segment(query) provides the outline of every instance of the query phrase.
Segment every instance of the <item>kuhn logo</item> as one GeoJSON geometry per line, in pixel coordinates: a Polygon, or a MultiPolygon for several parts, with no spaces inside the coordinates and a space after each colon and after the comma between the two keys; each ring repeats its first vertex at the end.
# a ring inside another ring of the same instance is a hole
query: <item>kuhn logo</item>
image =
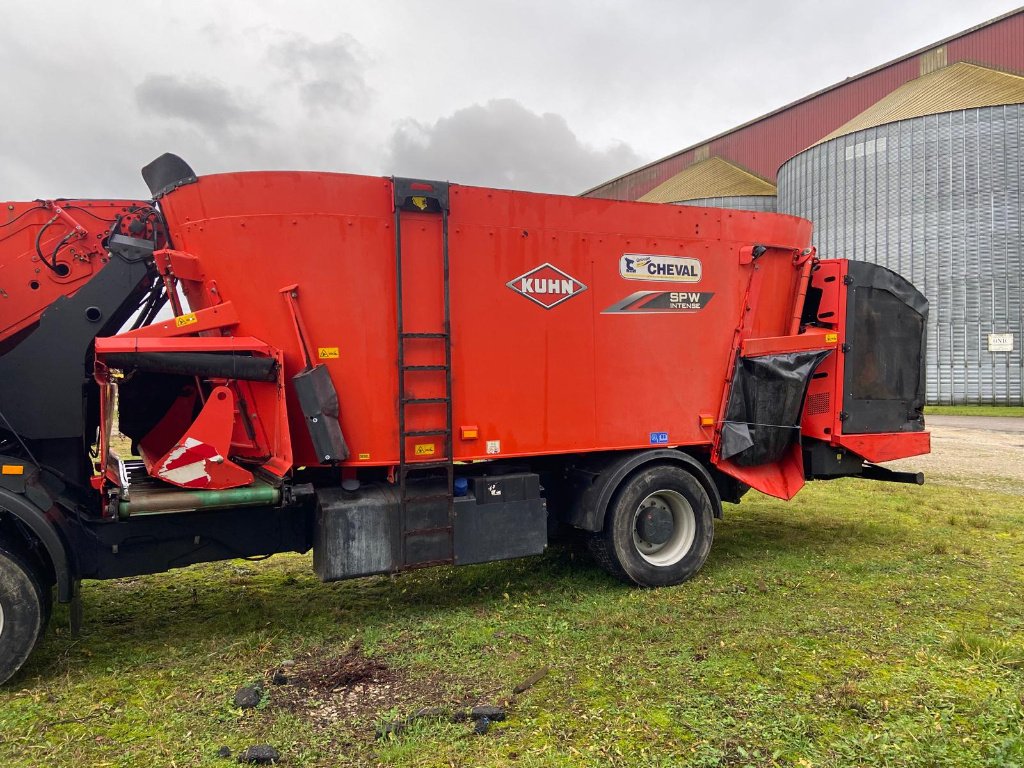
{"type": "Polygon", "coordinates": [[[625,253],[620,257],[620,276],[626,279],[633,280],[680,282],[690,283],[699,282],[701,278],[701,261],[695,258],[665,255],[625,253]]]}
{"type": "Polygon", "coordinates": [[[508,282],[507,287],[545,308],[550,309],[586,290],[587,286],[549,263],[545,263],[508,282]]]}

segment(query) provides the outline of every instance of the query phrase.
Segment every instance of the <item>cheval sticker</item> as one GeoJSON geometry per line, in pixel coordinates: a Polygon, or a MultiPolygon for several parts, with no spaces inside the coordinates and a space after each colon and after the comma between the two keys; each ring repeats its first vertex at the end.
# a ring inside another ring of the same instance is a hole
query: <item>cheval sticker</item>
{"type": "Polygon", "coordinates": [[[664,255],[625,253],[620,257],[619,270],[621,278],[629,280],[693,283],[701,281],[701,263],[699,259],[688,257],[664,255]]]}
{"type": "Polygon", "coordinates": [[[602,314],[635,314],[658,313],[693,312],[702,310],[712,300],[714,292],[682,291],[638,291],[603,310],[602,314]]]}
{"type": "Polygon", "coordinates": [[[550,309],[564,302],[587,289],[586,285],[549,263],[545,263],[513,279],[506,284],[509,288],[546,309],[550,309]]]}

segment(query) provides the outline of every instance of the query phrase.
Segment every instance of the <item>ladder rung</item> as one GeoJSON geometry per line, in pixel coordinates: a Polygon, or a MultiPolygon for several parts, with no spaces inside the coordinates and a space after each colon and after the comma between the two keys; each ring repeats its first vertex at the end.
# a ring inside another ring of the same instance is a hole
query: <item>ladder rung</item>
{"type": "Polygon", "coordinates": [[[439,533],[447,533],[452,531],[452,526],[440,526],[430,528],[414,529],[403,531],[403,536],[428,535],[439,533]]]}
{"type": "Polygon", "coordinates": [[[438,364],[434,365],[408,365],[402,366],[402,369],[408,371],[412,370],[417,371],[439,371],[448,369],[447,365],[438,364]]]}
{"type": "Polygon", "coordinates": [[[400,336],[404,339],[408,339],[412,338],[419,339],[443,339],[447,338],[449,334],[444,332],[403,332],[400,336]]]}
{"type": "Polygon", "coordinates": [[[406,437],[413,437],[432,436],[447,435],[451,432],[446,428],[440,428],[438,429],[414,430],[405,432],[403,436],[406,437]]]}
{"type": "Polygon", "coordinates": [[[407,503],[423,503],[443,500],[447,501],[453,497],[448,494],[428,494],[430,495],[406,496],[403,500],[407,503]]]}
{"type": "Polygon", "coordinates": [[[441,397],[433,398],[418,398],[413,397],[409,398],[403,398],[402,401],[405,404],[441,404],[449,402],[450,398],[441,397]]]}
{"type": "Polygon", "coordinates": [[[438,559],[407,564],[401,567],[406,570],[413,570],[443,565],[450,565],[454,564],[454,557],[450,558],[438,559]]]}
{"type": "Polygon", "coordinates": [[[411,471],[447,467],[453,467],[453,463],[447,460],[434,460],[436,461],[411,462],[404,465],[403,470],[407,473],[411,471]]]}

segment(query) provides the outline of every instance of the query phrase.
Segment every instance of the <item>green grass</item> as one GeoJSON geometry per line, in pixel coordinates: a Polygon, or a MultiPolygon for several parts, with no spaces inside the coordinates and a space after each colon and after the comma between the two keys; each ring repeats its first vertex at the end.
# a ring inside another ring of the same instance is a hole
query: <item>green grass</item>
{"type": "Polygon", "coordinates": [[[948,406],[930,405],[925,408],[926,415],[978,416],[1014,417],[1024,417],[1024,406],[971,405],[958,405],[948,406]]]}
{"type": "Polygon", "coordinates": [[[313,579],[306,556],[208,565],[157,576],[85,585],[86,626],[80,639],[70,638],[62,610],[25,672],[0,693],[0,764],[7,766],[227,766],[215,750],[268,741],[282,751],[287,765],[502,766],[1018,766],[1024,761],[1024,497],[951,487],[912,487],[848,480],[810,485],[788,504],[753,494],[718,523],[711,558],[694,581],[668,590],[630,590],[596,570],[578,553],[555,548],[542,557],[461,569],[448,568],[324,585],[313,579]],[[387,689],[356,693],[349,714],[331,715],[340,693],[306,705],[291,687],[272,687],[257,710],[237,711],[230,702],[236,686],[264,678],[285,659],[336,656],[355,642],[392,670],[387,689]],[[465,724],[420,721],[398,738],[375,741],[372,726],[425,704],[503,700],[515,684],[545,664],[551,674],[510,703],[509,718],[481,737],[465,724]]]}

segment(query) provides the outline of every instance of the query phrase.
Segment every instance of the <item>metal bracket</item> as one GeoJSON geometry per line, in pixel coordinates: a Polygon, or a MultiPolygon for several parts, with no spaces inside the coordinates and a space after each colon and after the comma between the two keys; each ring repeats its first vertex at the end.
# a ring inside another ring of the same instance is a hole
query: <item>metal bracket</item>
{"type": "Polygon", "coordinates": [[[445,181],[437,181],[397,177],[392,177],[395,209],[414,212],[440,213],[449,211],[449,183],[445,181]]]}

